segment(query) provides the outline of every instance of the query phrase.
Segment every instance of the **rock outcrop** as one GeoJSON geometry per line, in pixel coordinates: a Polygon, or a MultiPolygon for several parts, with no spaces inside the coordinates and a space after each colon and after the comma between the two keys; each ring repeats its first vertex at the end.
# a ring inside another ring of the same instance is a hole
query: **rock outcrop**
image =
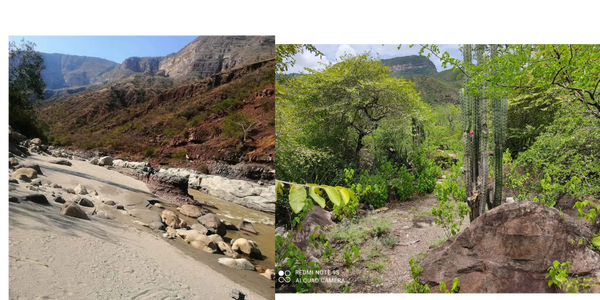
{"type": "Polygon", "coordinates": [[[249,208],[270,213],[275,213],[275,190],[273,185],[266,186],[242,180],[231,179],[209,175],[204,175],[200,183],[202,190],[215,197],[229,201],[249,208]]]}
{"type": "Polygon", "coordinates": [[[475,293],[536,293],[557,292],[556,287],[548,287],[547,270],[555,260],[562,262],[570,261],[572,265],[570,269],[571,274],[583,276],[590,275],[595,277],[600,274],[600,252],[591,250],[587,245],[578,245],[577,241],[592,238],[592,232],[568,215],[562,214],[557,210],[536,202],[516,202],[502,205],[489,211],[478,218],[466,229],[441,246],[430,251],[421,264],[423,271],[420,276],[422,284],[428,284],[432,291],[439,291],[438,285],[443,282],[451,286],[453,278],[457,277],[460,283],[460,292],[475,293]]]}

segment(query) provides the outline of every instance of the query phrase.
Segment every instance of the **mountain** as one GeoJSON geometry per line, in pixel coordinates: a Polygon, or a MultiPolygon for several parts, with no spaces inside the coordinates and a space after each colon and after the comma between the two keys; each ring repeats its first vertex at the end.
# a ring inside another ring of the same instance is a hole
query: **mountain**
{"type": "Polygon", "coordinates": [[[382,59],[382,64],[390,69],[391,73],[396,77],[405,77],[415,75],[433,75],[437,74],[437,70],[434,64],[427,57],[416,55],[411,56],[397,57],[389,59],[382,59]]]}
{"type": "Polygon", "coordinates": [[[44,60],[45,68],[41,73],[42,78],[46,84],[46,88],[52,90],[73,87],[86,86],[94,83],[104,74],[116,68],[119,64],[105,59],[91,57],[61,54],[40,53],[44,60]]]}
{"type": "Polygon", "coordinates": [[[381,60],[382,63],[390,68],[391,75],[395,77],[403,77],[408,79],[415,83],[417,91],[421,93],[421,97],[426,103],[433,104],[450,103],[459,104],[459,92],[462,85],[465,82],[464,77],[457,77],[458,71],[453,72],[446,70],[438,73],[434,64],[427,57],[423,56],[414,55],[381,60]]]}
{"type": "Polygon", "coordinates": [[[228,164],[247,163],[272,165],[275,148],[275,92],[274,88],[275,76],[274,41],[273,37],[251,37],[247,39],[238,37],[197,39],[174,55],[161,58],[130,58],[110,71],[98,76],[109,81],[105,84],[88,85],[83,91],[68,92],[77,88],[66,88],[57,92],[58,96],[46,101],[40,112],[40,116],[49,129],[46,133],[50,144],[80,149],[96,149],[125,159],[140,160],[149,156],[152,164],[167,163],[173,166],[185,166],[201,168],[207,164],[220,163],[228,164]],[[246,119],[252,126],[245,141],[240,119],[246,119]]]}
{"type": "Polygon", "coordinates": [[[125,79],[132,76],[141,75],[170,78],[166,80],[159,80],[161,84],[167,81],[173,81],[171,85],[175,85],[214,75],[227,70],[265,60],[274,57],[274,48],[275,40],[273,36],[205,36],[197,38],[183,48],[179,52],[162,57],[131,57],[118,64],[104,59],[70,55],[41,53],[47,68],[42,72],[42,76],[47,85],[46,98],[63,96],[81,92],[88,89],[93,85],[105,85],[125,79]]]}

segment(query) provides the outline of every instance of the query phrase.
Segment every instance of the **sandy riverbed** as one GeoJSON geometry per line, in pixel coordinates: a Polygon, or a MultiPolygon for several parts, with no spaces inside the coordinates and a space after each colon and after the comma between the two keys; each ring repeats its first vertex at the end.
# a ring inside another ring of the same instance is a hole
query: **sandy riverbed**
{"type": "MultiPolygon", "coordinates": [[[[158,234],[131,222],[131,217],[115,212],[116,219],[108,220],[92,215],[90,221],[59,215],[60,204],[54,203],[48,194],[52,191],[61,192],[67,201],[71,196],[60,189],[47,188],[47,196],[52,205],[44,206],[29,202],[9,203],[9,294],[11,299],[230,299],[231,289],[237,289],[245,293],[248,299],[274,299],[273,283],[256,272],[235,270],[211,263],[202,263],[201,259],[188,255],[179,247],[175,247],[158,234]]],[[[49,163],[57,158],[33,154],[25,162],[39,164],[44,175],[39,177],[72,189],[79,184],[85,185],[88,190],[96,189],[99,197],[87,197],[98,206],[104,200],[111,200],[132,207],[139,205],[144,206],[147,199],[156,198],[142,182],[105,168],[92,165],[87,162],[72,160],[73,166],[64,166],[49,163]]],[[[20,196],[32,192],[24,188],[26,184],[22,183],[9,192],[10,196],[20,196]]],[[[216,261],[217,257],[205,255],[206,259],[216,261]]]]}

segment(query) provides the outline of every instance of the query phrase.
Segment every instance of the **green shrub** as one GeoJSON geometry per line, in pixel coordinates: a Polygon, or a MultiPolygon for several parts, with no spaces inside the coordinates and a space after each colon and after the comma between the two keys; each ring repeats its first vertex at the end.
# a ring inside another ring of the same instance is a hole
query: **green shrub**
{"type": "Polygon", "coordinates": [[[203,174],[209,174],[209,169],[207,164],[201,164],[198,168],[199,171],[203,174]]]}
{"type": "Polygon", "coordinates": [[[217,112],[223,111],[231,107],[240,103],[241,102],[239,99],[235,98],[228,98],[220,102],[213,106],[214,107],[210,110],[214,113],[218,113],[217,112]]]}
{"type": "Polygon", "coordinates": [[[154,155],[155,153],[155,149],[153,148],[147,148],[144,153],[145,158],[146,157],[150,157],[154,155]]]}
{"type": "Polygon", "coordinates": [[[187,150],[184,148],[182,148],[177,150],[172,154],[172,158],[181,159],[181,158],[185,158],[187,154],[187,150]]]}

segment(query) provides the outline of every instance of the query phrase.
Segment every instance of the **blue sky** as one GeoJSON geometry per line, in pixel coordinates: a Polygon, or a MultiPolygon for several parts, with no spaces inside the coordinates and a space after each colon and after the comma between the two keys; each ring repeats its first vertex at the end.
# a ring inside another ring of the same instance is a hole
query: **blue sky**
{"type": "Polygon", "coordinates": [[[122,63],[126,58],[134,56],[142,57],[151,56],[164,56],[178,51],[197,37],[195,36],[9,36],[9,41],[13,41],[20,42],[23,38],[36,44],[35,50],[47,53],[56,53],[96,57],[103,58],[118,63],[122,63]]]}
{"type": "MultiPolygon", "coordinates": [[[[333,44],[325,45],[322,44],[318,45],[314,45],[317,49],[327,56],[320,58],[307,51],[302,54],[295,55],[296,62],[294,66],[288,69],[288,73],[301,73],[305,67],[313,69],[322,69],[321,63],[335,62],[338,57],[344,53],[355,54],[359,54],[369,50],[373,56],[381,59],[385,59],[395,57],[413,55],[417,55],[420,49],[420,45],[416,45],[411,48],[407,45],[403,45],[398,49],[399,44],[346,44],[333,44]]],[[[448,44],[444,45],[438,45],[442,52],[447,51],[452,57],[462,59],[462,55],[457,44],[448,44]]],[[[444,70],[441,66],[441,62],[433,55],[429,58],[436,66],[438,72],[444,70]]],[[[426,55],[427,51],[423,53],[426,55]]]]}

